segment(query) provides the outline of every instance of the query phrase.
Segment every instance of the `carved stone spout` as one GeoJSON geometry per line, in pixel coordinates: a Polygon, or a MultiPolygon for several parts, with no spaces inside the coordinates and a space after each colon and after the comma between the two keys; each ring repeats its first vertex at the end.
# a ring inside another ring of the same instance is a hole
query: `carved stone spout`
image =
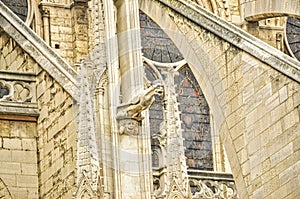
{"type": "Polygon", "coordinates": [[[129,102],[118,107],[117,119],[118,118],[126,117],[137,118],[141,118],[141,112],[144,110],[148,109],[152,104],[154,100],[154,95],[162,95],[163,93],[163,87],[161,83],[159,82],[153,82],[151,86],[134,96],[129,102]]]}
{"type": "Polygon", "coordinates": [[[138,135],[138,127],[140,122],[143,118],[140,113],[144,110],[148,109],[152,104],[154,100],[154,96],[157,95],[162,95],[163,93],[163,85],[159,82],[153,82],[148,88],[142,91],[133,97],[128,103],[120,105],[118,108],[117,118],[119,125],[120,134],[134,135],[138,135]]]}

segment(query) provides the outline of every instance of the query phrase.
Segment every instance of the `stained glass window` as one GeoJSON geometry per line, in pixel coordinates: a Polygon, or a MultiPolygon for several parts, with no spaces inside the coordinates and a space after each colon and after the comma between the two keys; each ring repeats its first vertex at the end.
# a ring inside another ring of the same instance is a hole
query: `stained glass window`
{"type": "Polygon", "coordinates": [[[289,49],[291,54],[293,54],[300,62],[300,18],[298,18],[288,17],[286,27],[286,34],[288,46],[289,49]]]}
{"type": "Polygon", "coordinates": [[[175,45],[165,32],[149,17],[143,13],[141,11],[140,14],[140,23],[141,31],[142,51],[144,56],[154,61],[157,61],[163,63],[171,63],[183,60],[183,58],[181,54],[175,45]]]}
{"type": "Polygon", "coordinates": [[[211,139],[210,125],[209,108],[205,98],[192,72],[188,66],[184,66],[179,72],[181,74],[174,78],[177,85],[178,100],[179,104],[179,109],[181,112],[181,118],[185,150],[185,154],[187,158],[187,166],[191,169],[209,170],[213,170],[212,148],[211,139]]]}
{"type": "MultiPolygon", "coordinates": [[[[190,68],[186,65],[179,71],[179,75],[174,78],[175,86],[177,90],[179,106],[181,113],[181,121],[183,133],[186,160],[189,169],[209,170],[213,170],[212,144],[211,139],[210,125],[209,108],[205,98],[190,68]]],[[[182,60],[183,58],[179,51],[171,40],[166,34],[153,20],[143,13],[141,11],[140,16],[142,49],[144,56],[151,60],[163,63],[170,63],[182,60]]],[[[163,108],[164,98],[156,96],[155,100],[149,110],[150,130],[152,136],[155,134],[160,134],[162,124],[164,120],[163,116],[164,106],[163,108]]],[[[159,141],[152,137],[151,143],[152,151],[152,166],[156,168],[159,164],[159,157],[156,152],[160,150],[159,145],[159,141]]],[[[147,79],[151,82],[158,78],[149,66],[145,65],[145,71],[147,79]]]]}

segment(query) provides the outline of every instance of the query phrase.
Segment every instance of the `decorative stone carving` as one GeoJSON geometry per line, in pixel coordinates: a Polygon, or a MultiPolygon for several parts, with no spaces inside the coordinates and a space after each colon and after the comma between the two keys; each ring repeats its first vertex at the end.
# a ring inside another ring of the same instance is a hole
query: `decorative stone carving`
{"type": "Polygon", "coordinates": [[[238,199],[238,197],[236,189],[234,182],[231,181],[203,180],[190,179],[190,184],[192,188],[193,186],[192,195],[192,199],[204,198],[208,198],[233,199],[238,199]]]}
{"type": "Polygon", "coordinates": [[[122,105],[118,107],[117,119],[119,123],[119,128],[120,134],[134,135],[135,136],[139,134],[139,122],[143,119],[141,116],[141,112],[144,110],[148,109],[152,104],[154,100],[154,95],[162,95],[163,93],[163,87],[160,81],[154,81],[149,87],[138,94],[131,99],[129,103],[122,105]]]}
{"type": "Polygon", "coordinates": [[[159,143],[160,147],[166,147],[167,143],[167,131],[165,126],[165,122],[161,122],[160,126],[160,130],[159,133],[156,133],[152,135],[152,139],[157,139],[159,143]]]}
{"type": "Polygon", "coordinates": [[[187,199],[191,197],[189,196],[187,197],[182,191],[180,188],[180,187],[175,179],[174,179],[170,189],[170,192],[167,198],[170,199],[187,199]]]}
{"type": "Polygon", "coordinates": [[[32,86],[28,83],[21,81],[10,81],[0,80],[0,101],[4,101],[21,102],[34,102],[32,101],[33,97],[33,90],[32,86]]]}
{"type": "Polygon", "coordinates": [[[138,130],[139,119],[137,118],[138,119],[130,118],[123,118],[119,120],[119,124],[120,134],[134,135],[138,135],[139,131],[138,130]]]}
{"type": "Polygon", "coordinates": [[[98,196],[97,192],[94,191],[91,184],[88,182],[90,181],[86,176],[84,173],[82,176],[81,182],[80,180],[79,186],[77,190],[73,195],[73,199],[94,199],[103,198],[100,193],[98,196]]]}
{"type": "MultiPolygon", "coordinates": [[[[79,65],[80,70],[79,75],[80,88],[78,91],[79,100],[78,117],[78,132],[77,155],[77,194],[75,198],[98,198],[96,193],[97,193],[102,185],[100,178],[100,167],[99,162],[98,148],[96,138],[95,122],[93,114],[94,107],[90,84],[88,80],[89,77],[88,72],[91,67],[91,64],[85,60],[83,60],[79,65]]],[[[63,139],[58,141],[58,147],[60,142],[64,143],[63,139]]]]}
{"type": "Polygon", "coordinates": [[[118,112],[117,117],[120,118],[127,117],[141,119],[141,112],[144,110],[148,109],[152,104],[154,100],[154,95],[162,95],[163,93],[163,89],[162,85],[159,80],[155,82],[153,82],[151,86],[141,92],[132,98],[129,103],[122,105],[118,107],[118,112]]]}

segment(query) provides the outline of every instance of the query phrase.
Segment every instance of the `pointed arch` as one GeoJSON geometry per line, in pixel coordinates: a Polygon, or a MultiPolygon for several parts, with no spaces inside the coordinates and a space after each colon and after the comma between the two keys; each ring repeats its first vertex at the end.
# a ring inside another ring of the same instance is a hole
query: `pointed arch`
{"type": "MultiPolygon", "coordinates": [[[[216,133],[221,132],[220,136],[225,146],[226,150],[231,152],[235,150],[231,136],[229,136],[229,128],[226,121],[225,112],[226,95],[219,95],[225,92],[226,89],[222,82],[222,73],[219,73],[218,59],[222,59],[223,64],[226,60],[217,53],[223,52],[227,49],[231,53],[237,53],[236,48],[231,46],[230,44],[208,31],[199,27],[199,30],[196,31],[187,36],[186,35],[191,27],[187,27],[187,24],[183,21],[178,20],[175,12],[167,11],[169,8],[159,1],[148,1],[142,0],[140,3],[140,9],[159,25],[171,39],[184,57],[191,69],[206,98],[207,102],[214,117],[214,128],[216,133]],[[218,88],[214,87],[218,82],[218,88]]],[[[242,178],[241,165],[239,162],[236,152],[229,155],[231,165],[235,165],[235,170],[233,170],[234,177],[239,178],[239,181],[236,188],[240,191],[239,195],[243,198],[248,198],[248,196],[245,179],[242,178]]]]}
{"type": "Polygon", "coordinates": [[[179,105],[179,109],[181,113],[182,128],[184,141],[185,153],[188,169],[213,170],[212,140],[210,124],[209,107],[207,103],[206,99],[191,70],[187,64],[179,70],[179,75],[175,76],[175,81],[178,85],[177,88],[177,92],[179,105]]]}

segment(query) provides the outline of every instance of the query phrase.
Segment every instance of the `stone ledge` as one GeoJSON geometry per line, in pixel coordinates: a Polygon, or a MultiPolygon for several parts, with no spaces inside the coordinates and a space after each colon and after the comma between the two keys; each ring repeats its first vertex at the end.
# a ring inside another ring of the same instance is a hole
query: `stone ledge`
{"type": "Polygon", "coordinates": [[[187,19],[206,29],[233,45],[248,53],[282,73],[300,83],[300,62],[293,58],[276,49],[241,29],[217,16],[201,7],[197,4],[190,1],[182,0],[154,0],[161,3],[173,10],[187,19]]]}
{"type": "MultiPolygon", "coordinates": [[[[16,116],[20,116],[22,117],[20,118],[15,120],[19,120],[23,117],[22,116],[27,116],[35,118],[39,115],[38,110],[37,104],[33,103],[14,102],[0,102],[0,119],[2,115],[7,115],[4,117],[9,117],[10,119],[14,119],[8,116],[10,116],[11,115],[16,116]]],[[[27,121],[27,120],[28,119],[24,120],[27,121]]],[[[32,121],[32,119],[29,120],[32,121]]]]}
{"type": "Polygon", "coordinates": [[[19,81],[34,82],[36,81],[36,75],[35,73],[21,72],[17,72],[13,71],[15,72],[10,71],[0,70],[0,81],[1,79],[13,81],[15,80],[19,81]]]}

